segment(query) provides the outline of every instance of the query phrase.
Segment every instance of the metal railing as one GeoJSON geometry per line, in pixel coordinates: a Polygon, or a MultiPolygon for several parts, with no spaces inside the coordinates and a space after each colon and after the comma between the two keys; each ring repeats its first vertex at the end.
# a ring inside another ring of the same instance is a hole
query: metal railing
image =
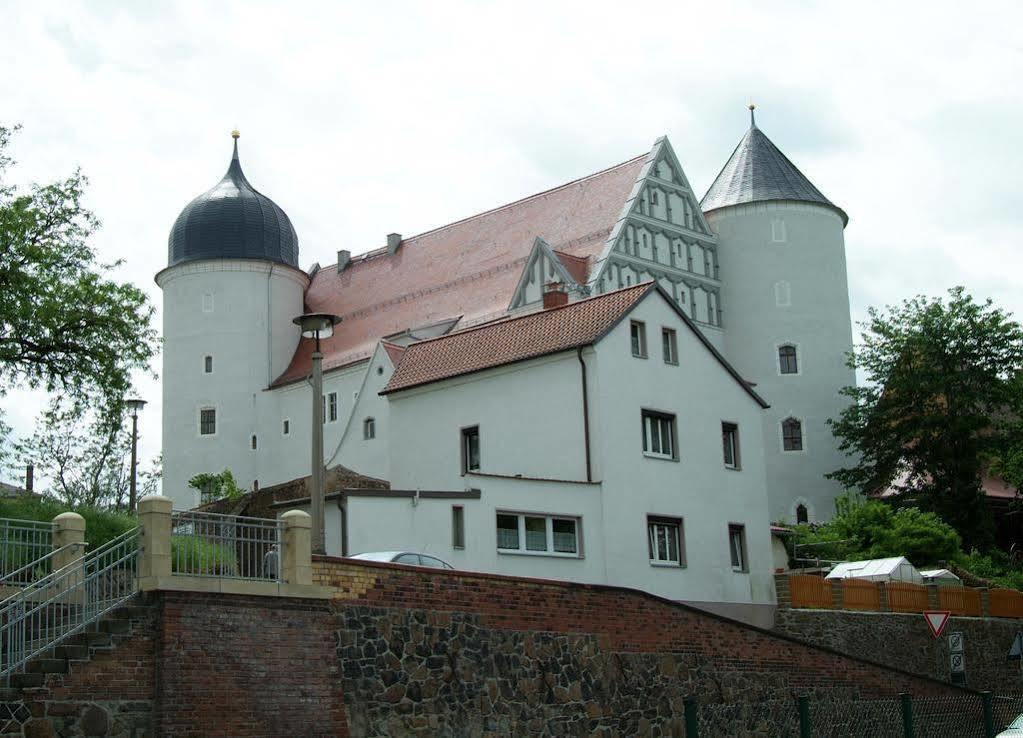
{"type": "Polygon", "coordinates": [[[22,669],[28,661],[84,629],[137,592],[137,568],[139,529],[135,528],[104,544],[88,554],[29,584],[0,604],[0,676],[7,676],[22,669]]]}
{"type": "Polygon", "coordinates": [[[195,511],[179,511],[173,513],[171,537],[172,573],[178,575],[270,581],[281,582],[283,524],[278,520],[237,516],[195,511]]]}
{"type": "Polygon", "coordinates": [[[32,561],[19,568],[4,574],[0,579],[0,589],[7,587],[21,587],[45,576],[52,572],[55,560],[62,555],[68,554],[80,548],[84,548],[84,544],[68,544],[58,549],[54,549],[39,558],[32,561]]]}
{"type": "Polygon", "coordinates": [[[10,584],[24,584],[31,580],[35,570],[29,565],[43,558],[52,551],[52,523],[28,520],[0,518],[0,574],[10,584]],[[16,580],[11,577],[16,571],[22,579],[16,580]]]}

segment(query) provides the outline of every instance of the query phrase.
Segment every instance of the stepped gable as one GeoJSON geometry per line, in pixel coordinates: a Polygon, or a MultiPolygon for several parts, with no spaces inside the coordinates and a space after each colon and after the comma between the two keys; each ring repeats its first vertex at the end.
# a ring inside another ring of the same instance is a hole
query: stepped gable
{"type": "MultiPolygon", "coordinates": [[[[579,260],[598,257],[646,158],[646,153],[616,166],[547,191],[401,241],[395,254],[381,248],[356,257],[339,273],[335,267],[325,267],[316,272],[306,294],[306,305],[309,312],[330,312],[343,317],[333,336],[322,343],[325,369],[333,369],[368,358],[379,339],[413,328],[461,316],[459,328],[503,317],[537,235],[543,238],[562,255],[574,274],[583,272],[579,260]]],[[[277,386],[300,380],[310,372],[312,341],[302,340],[287,370],[273,384],[277,386]]]]}

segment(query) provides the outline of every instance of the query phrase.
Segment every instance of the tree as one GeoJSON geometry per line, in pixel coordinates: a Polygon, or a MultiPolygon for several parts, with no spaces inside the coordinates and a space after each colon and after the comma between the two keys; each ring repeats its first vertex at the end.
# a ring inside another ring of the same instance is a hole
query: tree
{"type": "Polygon", "coordinates": [[[981,473],[987,463],[1007,446],[1014,418],[1019,418],[1023,403],[1016,380],[1023,369],[1023,329],[989,300],[979,304],[958,286],[949,291],[947,300],[918,297],[882,311],[872,308],[863,326],[862,344],[849,359],[851,366],[866,373],[867,384],[842,390],[852,401],[839,418],[828,421],[841,446],[855,463],[829,474],[850,489],[869,494],[888,489],[894,491],[893,503],[935,512],[958,531],[968,546],[985,548],[991,543],[992,523],[981,486],[981,473]]]}
{"type": "Polygon", "coordinates": [[[45,185],[33,184],[25,191],[7,183],[4,176],[13,162],[6,152],[13,129],[0,127],[0,394],[16,386],[58,391],[69,401],[80,406],[92,405],[119,419],[121,402],[130,388],[130,372],[147,368],[156,350],[156,333],[152,326],[153,308],[140,288],[104,276],[121,263],[101,264],[87,241],[100,223],[81,203],[87,180],[79,170],[63,180],[45,185]]]}
{"type": "Polygon", "coordinates": [[[796,529],[796,545],[807,546],[800,558],[819,558],[832,561],[869,559],[905,556],[916,566],[932,565],[956,560],[961,554],[961,539],[953,528],[939,519],[937,515],[914,508],[895,508],[876,500],[867,501],[851,496],[836,499],[836,516],[829,522],[819,526],[799,525],[796,529]]]}
{"type": "Polygon", "coordinates": [[[188,483],[190,487],[200,491],[202,504],[224,498],[235,500],[240,498],[245,494],[243,490],[239,488],[231,471],[225,468],[222,472],[216,474],[210,473],[204,473],[193,476],[188,483]]]}
{"type": "MultiPolygon", "coordinates": [[[[50,493],[69,506],[99,506],[125,510],[130,481],[130,460],[131,438],[130,424],[124,423],[122,418],[110,418],[106,412],[82,412],[73,404],[54,401],[39,417],[34,435],[15,444],[21,463],[34,463],[41,475],[50,480],[50,493]]],[[[151,469],[138,471],[140,496],[154,493],[159,482],[159,457],[151,469]]]]}

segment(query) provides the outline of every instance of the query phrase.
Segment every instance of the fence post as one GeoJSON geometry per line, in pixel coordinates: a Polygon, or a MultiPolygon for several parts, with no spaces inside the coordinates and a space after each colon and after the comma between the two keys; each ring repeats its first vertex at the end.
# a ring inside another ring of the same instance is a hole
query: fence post
{"type": "Polygon", "coordinates": [[[989,691],[985,691],[981,693],[983,708],[985,738],[995,738],[994,714],[993,707],[993,694],[989,691]]]}
{"type": "MultiPolygon", "coordinates": [[[[70,567],[77,562],[77,569],[67,575],[65,582],[62,586],[64,590],[69,590],[81,584],[84,580],[84,560],[86,523],[82,516],[73,512],[65,512],[55,517],[52,521],[52,546],[55,552],[52,564],[52,571],[56,571],[65,567],[70,567]]],[[[65,593],[61,599],[70,604],[71,600],[65,593]]]]}
{"type": "Polygon", "coordinates": [[[311,538],[311,530],[312,520],[309,514],[300,510],[291,510],[280,516],[284,526],[283,537],[283,564],[281,573],[283,582],[290,584],[303,585],[312,585],[311,538]]]}
{"type": "Polygon", "coordinates": [[[165,496],[154,495],[143,498],[138,504],[138,515],[140,527],[139,578],[158,578],[171,576],[172,571],[171,540],[172,518],[172,501],[165,496]]]}
{"type": "Polygon", "coordinates": [[[801,695],[797,697],[798,710],[800,738],[812,738],[812,732],[809,708],[809,695],[801,695]]]}
{"type": "Polygon", "coordinates": [[[913,717],[911,694],[907,693],[900,693],[901,708],[902,712],[904,731],[905,738],[915,738],[915,731],[913,717]]]}

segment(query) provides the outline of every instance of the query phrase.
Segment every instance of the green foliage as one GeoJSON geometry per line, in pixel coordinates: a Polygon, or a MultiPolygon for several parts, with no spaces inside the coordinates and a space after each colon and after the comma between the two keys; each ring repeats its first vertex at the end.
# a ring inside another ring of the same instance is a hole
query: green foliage
{"type": "Polygon", "coordinates": [[[985,548],[992,542],[992,520],[981,489],[981,472],[990,459],[1004,450],[1011,430],[1009,418],[1021,417],[1023,397],[1015,380],[1023,370],[1023,328],[989,301],[978,303],[959,286],[949,291],[947,300],[918,297],[882,311],[872,308],[863,326],[862,342],[849,364],[867,375],[867,384],[842,390],[853,401],[839,418],[829,421],[837,438],[854,463],[829,475],[851,489],[866,494],[891,487],[899,493],[898,504],[935,513],[955,528],[969,546],[985,548]]]}
{"type": "Polygon", "coordinates": [[[211,542],[198,537],[187,535],[173,535],[171,539],[172,553],[172,570],[183,574],[202,575],[233,575],[237,573],[237,563],[235,551],[229,547],[211,542]]]}
{"type": "Polygon", "coordinates": [[[1008,556],[1000,551],[994,550],[989,553],[984,554],[974,551],[969,554],[962,554],[956,561],[957,565],[975,576],[988,580],[996,586],[1019,590],[1023,590],[1023,570],[1018,565],[1014,565],[1008,556]]]}
{"type": "Polygon", "coordinates": [[[832,561],[869,559],[905,556],[917,567],[925,567],[956,559],[960,554],[961,539],[956,531],[931,512],[923,512],[915,508],[894,508],[882,502],[874,500],[865,502],[853,496],[836,499],[837,514],[830,522],[817,526],[797,525],[795,543],[800,546],[800,558],[819,558],[832,561]]]}
{"type": "Polygon", "coordinates": [[[235,500],[241,498],[246,492],[238,487],[231,471],[226,468],[218,474],[204,473],[196,475],[189,480],[189,486],[201,492],[201,503],[205,503],[224,498],[235,500]]]}
{"type": "Polygon", "coordinates": [[[70,506],[54,498],[28,495],[12,498],[0,498],[0,517],[49,522],[58,515],[64,512],[72,511],[82,515],[86,523],[86,542],[90,551],[95,548],[138,525],[138,520],[134,515],[106,510],[90,506],[70,506]]]}
{"type": "Polygon", "coordinates": [[[25,191],[7,183],[4,175],[12,163],[7,151],[12,129],[0,127],[0,394],[16,385],[58,392],[77,407],[92,406],[119,419],[122,402],[130,387],[130,372],[147,368],[156,351],[156,333],[151,323],[154,311],[141,288],[107,277],[118,264],[99,264],[88,240],[100,223],[82,202],[87,180],[78,170],[65,180],[43,185],[34,184],[25,191]]]}

